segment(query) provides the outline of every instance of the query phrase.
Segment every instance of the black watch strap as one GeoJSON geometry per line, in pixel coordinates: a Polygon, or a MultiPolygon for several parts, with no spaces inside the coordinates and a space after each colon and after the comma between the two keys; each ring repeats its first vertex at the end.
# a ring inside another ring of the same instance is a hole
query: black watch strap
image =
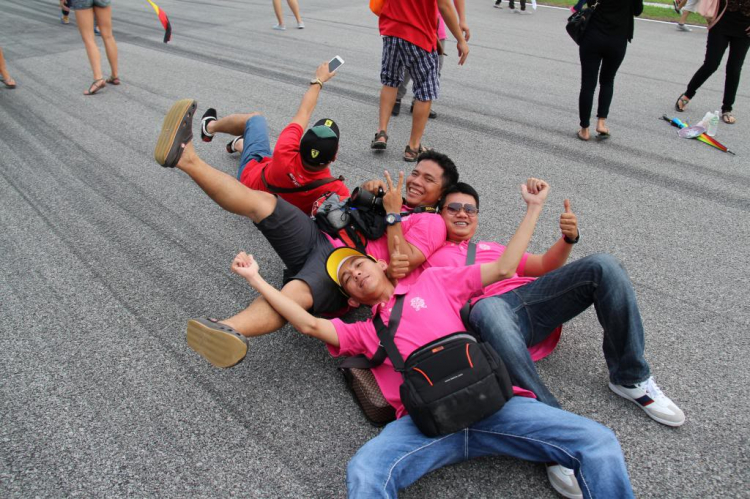
{"type": "Polygon", "coordinates": [[[576,244],[580,239],[580,229],[576,238],[577,239],[571,239],[566,235],[564,235],[564,241],[568,244],[576,244]]]}

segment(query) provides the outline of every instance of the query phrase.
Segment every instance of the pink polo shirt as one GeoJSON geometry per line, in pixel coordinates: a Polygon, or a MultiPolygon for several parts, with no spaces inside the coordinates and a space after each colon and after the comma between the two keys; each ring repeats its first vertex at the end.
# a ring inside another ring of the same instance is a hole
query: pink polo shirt
{"type": "MultiPolygon", "coordinates": [[[[405,296],[401,320],[394,341],[404,360],[416,349],[443,336],[465,330],[460,317],[460,309],[469,298],[482,294],[482,285],[479,265],[469,267],[455,268],[438,268],[425,270],[418,280],[410,285],[399,283],[389,301],[373,306],[373,315],[379,312],[384,323],[388,325],[397,294],[405,296]]],[[[332,319],[338,336],[339,347],[328,347],[332,356],[353,356],[361,354],[372,357],[379,348],[379,340],[372,319],[351,324],[344,323],[339,319],[332,319]]],[[[372,370],[386,400],[396,409],[397,417],[401,417],[407,413],[400,399],[399,388],[403,381],[402,375],[395,371],[389,358],[384,363],[372,370]]],[[[514,387],[515,394],[534,398],[533,392],[514,387]]]]}
{"type": "MultiPolygon", "coordinates": [[[[434,267],[448,267],[465,266],[468,244],[468,240],[457,244],[446,240],[441,247],[429,256],[423,266],[427,268],[434,267]]],[[[534,277],[523,276],[525,267],[529,254],[525,253],[522,257],[515,274],[511,278],[499,281],[486,287],[482,294],[472,299],[472,305],[482,298],[501,295],[535,280],[534,277]]],[[[494,242],[488,242],[478,241],[476,245],[476,254],[475,263],[480,264],[493,262],[501,256],[505,250],[505,246],[494,242]]],[[[537,361],[549,355],[554,349],[559,341],[562,327],[558,327],[548,338],[528,349],[533,360],[537,361]]]]}
{"type": "MultiPolygon", "coordinates": [[[[401,223],[404,239],[418,249],[427,258],[435,251],[441,247],[447,235],[445,223],[442,218],[431,213],[419,213],[405,217],[401,223]]],[[[390,256],[386,234],[376,240],[369,241],[366,247],[366,252],[374,258],[390,262],[390,256]]],[[[335,248],[346,246],[340,239],[334,239],[326,234],[335,248]]]]}

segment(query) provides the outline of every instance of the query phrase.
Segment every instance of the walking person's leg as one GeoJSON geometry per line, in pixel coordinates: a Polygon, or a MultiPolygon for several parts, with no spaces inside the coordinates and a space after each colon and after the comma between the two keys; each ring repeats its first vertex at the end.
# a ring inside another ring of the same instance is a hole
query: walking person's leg
{"type": "Polygon", "coordinates": [[[582,140],[589,140],[590,136],[589,128],[594,96],[598,80],[598,76],[603,57],[599,49],[600,37],[594,35],[592,30],[588,30],[580,44],[579,51],[579,57],[581,65],[581,86],[579,94],[579,124],[581,128],[578,133],[578,137],[582,140]]]}
{"type": "Polygon", "coordinates": [[[90,8],[75,10],[76,16],[76,23],[86,50],[89,62],[93,73],[94,81],[84,93],[84,95],[94,95],[106,85],[102,75],[100,53],[95,40],[94,29],[94,12],[93,7],[90,8]]]}
{"type": "Polygon", "coordinates": [[[609,135],[609,130],[606,125],[606,121],[613,96],[615,76],[625,56],[627,45],[627,39],[623,37],[622,39],[615,39],[609,40],[609,45],[606,49],[606,53],[602,61],[601,69],[599,77],[599,92],[597,116],[598,120],[596,128],[599,138],[607,138],[609,135]]]}
{"type": "Polygon", "coordinates": [[[732,113],[731,114],[739,85],[742,67],[750,45],[750,38],[746,37],[732,37],[730,43],[726,71],[726,75],[722,109],[722,120],[728,124],[732,124],[736,121],[732,113]]]}
{"type": "Polygon", "coordinates": [[[94,6],[94,11],[96,22],[99,27],[101,36],[104,44],[106,54],[111,70],[110,76],[106,82],[116,85],[120,85],[118,65],[118,50],[113,33],[112,28],[111,6],[99,7],[94,6]]]}
{"type": "Polygon", "coordinates": [[[0,48],[0,74],[3,78],[3,83],[6,88],[12,89],[16,88],[16,83],[9,73],[7,69],[5,58],[1,46],[0,48]]]}
{"type": "Polygon", "coordinates": [[[729,45],[730,39],[728,36],[719,33],[715,30],[709,30],[707,38],[706,48],[706,52],[703,65],[699,68],[691,79],[684,94],[679,97],[675,105],[677,111],[683,111],[689,102],[694,97],[698,90],[705,82],[719,67],[724,54],[729,45]]]}
{"type": "Polygon", "coordinates": [[[394,106],[392,110],[392,115],[397,117],[400,113],[401,107],[401,102],[406,93],[408,89],[408,85],[411,80],[411,77],[408,70],[405,70],[404,74],[404,78],[398,88],[396,100],[394,106]]]}
{"type": "Polygon", "coordinates": [[[301,17],[299,7],[298,0],[286,0],[298,24],[298,28],[304,28],[304,24],[301,17]]]}
{"type": "Polygon", "coordinates": [[[371,144],[371,149],[378,150],[386,150],[388,138],[387,132],[389,121],[397,98],[398,88],[405,78],[405,68],[402,45],[409,43],[396,37],[384,36],[381,60],[381,71],[380,75],[382,87],[380,92],[379,121],[378,130],[371,144]]]}
{"type": "Polygon", "coordinates": [[[422,139],[427,122],[429,118],[432,102],[438,98],[440,85],[438,73],[439,61],[437,51],[428,52],[423,49],[412,44],[405,44],[405,50],[406,66],[412,77],[413,81],[414,104],[413,108],[412,127],[409,142],[404,153],[404,161],[414,162],[422,151],[426,150],[422,145],[422,139]]]}
{"type": "Polygon", "coordinates": [[[272,0],[273,7],[275,15],[277,19],[277,25],[272,28],[279,30],[284,30],[285,28],[282,9],[281,0],[272,0]]]}

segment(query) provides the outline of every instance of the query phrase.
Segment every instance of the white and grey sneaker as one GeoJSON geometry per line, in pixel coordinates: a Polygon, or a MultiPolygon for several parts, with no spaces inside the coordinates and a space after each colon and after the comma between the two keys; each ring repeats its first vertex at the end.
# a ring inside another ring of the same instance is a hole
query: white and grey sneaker
{"type": "Polygon", "coordinates": [[[572,499],[582,499],[583,495],[576,478],[573,470],[557,464],[547,466],[547,474],[551,485],[558,493],[567,498],[572,499]]]}
{"type": "Polygon", "coordinates": [[[691,32],[693,30],[684,24],[680,24],[678,23],[677,29],[681,31],[687,32],[691,32]]]}
{"type": "Polygon", "coordinates": [[[620,396],[633,402],[640,406],[651,418],[660,423],[674,427],[681,426],[685,421],[685,417],[683,412],[672,400],[665,396],[652,377],[647,380],[631,386],[621,385],[616,385],[610,382],[609,386],[611,390],[620,396]]]}

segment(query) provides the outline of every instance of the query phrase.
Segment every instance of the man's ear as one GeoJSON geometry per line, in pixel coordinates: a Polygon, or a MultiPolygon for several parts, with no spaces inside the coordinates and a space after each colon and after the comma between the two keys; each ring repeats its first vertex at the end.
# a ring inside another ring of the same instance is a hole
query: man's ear
{"type": "Polygon", "coordinates": [[[376,262],[379,267],[384,273],[385,275],[387,268],[388,270],[388,265],[384,260],[380,259],[376,262]]]}
{"type": "Polygon", "coordinates": [[[353,308],[357,308],[362,304],[353,298],[350,297],[347,302],[349,306],[350,306],[353,308]]]}

